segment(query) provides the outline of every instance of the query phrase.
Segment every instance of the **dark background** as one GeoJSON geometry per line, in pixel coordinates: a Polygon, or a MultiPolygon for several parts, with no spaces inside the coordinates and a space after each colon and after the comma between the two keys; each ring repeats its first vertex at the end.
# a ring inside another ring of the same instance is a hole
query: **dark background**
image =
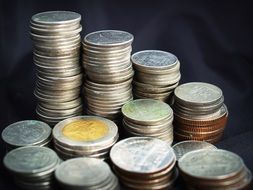
{"type": "MultiPolygon", "coordinates": [[[[250,1],[213,0],[207,1],[200,0],[150,1],[89,1],[37,0],[32,1],[28,0],[0,0],[0,130],[15,121],[35,118],[35,99],[32,94],[35,81],[34,68],[32,61],[32,47],[29,35],[29,21],[32,15],[39,12],[54,10],[71,10],[81,14],[83,27],[82,36],[90,32],[105,29],[115,29],[128,31],[134,35],[133,52],[146,49],[158,49],[168,51],[176,55],[181,63],[181,70],[182,76],[181,83],[193,81],[201,81],[215,84],[222,89],[225,97],[225,102],[229,110],[229,121],[223,138],[216,146],[232,151],[240,155],[244,160],[247,166],[253,171],[253,128],[252,124],[253,114],[253,90],[252,86],[253,78],[253,5],[250,1]]],[[[0,169],[1,175],[0,190],[15,189],[13,185],[3,174],[2,163],[0,169]]],[[[4,146],[1,140],[1,160],[4,154],[4,146]]]]}

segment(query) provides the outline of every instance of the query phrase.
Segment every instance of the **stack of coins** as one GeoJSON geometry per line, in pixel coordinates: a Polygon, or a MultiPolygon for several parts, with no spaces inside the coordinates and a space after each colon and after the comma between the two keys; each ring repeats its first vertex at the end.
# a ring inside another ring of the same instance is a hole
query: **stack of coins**
{"type": "Polygon", "coordinates": [[[195,140],[206,141],[212,143],[218,142],[222,135],[225,128],[227,122],[228,112],[226,107],[224,103],[224,98],[221,89],[214,85],[206,83],[198,82],[192,82],[183,84],[177,87],[174,92],[174,103],[173,107],[174,111],[174,135],[175,139],[179,141],[186,140],[195,140]]]}
{"type": "Polygon", "coordinates": [[[173,124],[172,126],[173,118],[173,111],[169,105],[159,100],[149,99],[139,99],[135,100],[131,100],[122,107],[123,119],[123,125],[125,132],[127,136],[138,136],[155,137],[165,141],[172,145],[173,139],[173,124]]]}
{"type": "Polygon", "coordinates": [[[174,167],[176,162],[176,158],[174,153],[172,149],[169,144],[165,142],[155,138],[145,137],[133,137],[131,138],[125,139],[115,144],[112,148],[110,154],[111,161],[112,161],[114,170],[123,186],[127,189],[140,189],[144,190],[157,189],[167,189],[172,186],[176,179],[178,174],[176,169],[174,167]]]}
{"type": "Polygon", "coordinates": [[[250,184],[252,180],[252,175],[243,162],[241,158],[237,155],[231,152],[224,150],[199,150],[197,151],[189,152],[179,159],[178,164],[179,169],[181,174],[189,189],[200,190],[206,189],[211,190],[242,190],[251,189],[250,184]]]}
{"type": "Polygon", "coordinates": [[[15,149],[11,151],[5,156],[3,161],[4,165],[7,169],[14,177],[15,183],[23,189],[28,189],[32,190],[37,189],[53,189],[54,182],[53,179],[53,174],[56,168],[60,164],[60,160],[57,155],[54,151],[46,147],[38,147],[32,146],[30,147],[23,147],[15,149]]]}
{"type": "Polygon", "coordinates": [[[31,32],[31,38],[33,42],[34,63],[36,66],[37,75],[36,85],[34,93],[38,102],[36,110],[39,119],[47,123],[52,126],[64,119],[74,116],[81,115],[82,111],[82,103],[80,97],[80,87],[82,84],[82,69],[79,62],[81,41],[80,32],[82,30],[82,26],[80,25],[81,15],[75,12],[61,11],[51,11],[37,14],[32,16],[30,24],[31,32]]]}
{"type": "Polygon", "coordinates": [[[51,128],[45,123],[40,121],[32,120],[23,120],[25,121],[20,121],[12,124],[6,127],[2,132],[2,138],[6,145],[7,151],[16,148],[26,146],[49,146],[51,139],[51,128]]]}
{"type": "Polygon", "coordinates": [[[131,45],[133,41],[133,35],[127,32],[112,30],[105,30],[91,33],[85,36],[83,43],[83,67],[85,68],[85,72],[87,76],[84,87],[84,91],[87,109],[87,114],[101,116],[117,122],[120,118],[120,110],[123,104],[132,99],[132,88],[131,83],[134,72],[133,71],[130,56],[132,49],[131,45]]]}
{"type": "Polygon", "coordinates": [[[188,140],[189,141],[184,141],[177,143],[174,145],[172,147],[176,156],[177,161],[183,156],[187,153],[193,151],[204,149],[218,149],[215,146],[207,142],[202,141],[188,140]]]}
{"type": "Polygon", "coordinates": [[[117,125],[113,122],[107,119],[96,116],[79,116],[67,119],[60,122],[53,128],[53,133],[54,147],[59,156],[64,160],[77,157],[81,157],[83,156],[103,159],[107,158],[111,147],[115,144],[118,139],[118,130],[117,125]]]}
{"type": "Polygon", "coordinates": [[[63,162],[55,171],[55,176],[60,185],[63,189],[70,190],[68,189],[75,190],[93,190],[97,189],[104,190],[118,190],[119,186],[117,177],[113,174],[109,166],[103,161],[98,159],[92,158],[75,158],[63,162]]]}
{"type": "Polygon", "coordinates": [[[132,55],[131,60],[133,64],[135,71],[135,75],[133,83],[133,92],[135,98],[149,98],[161,100],[166,102],[169,101],[170,96],[173,91],[178,85],[179,81],[181,77],[180,70],[180,63],[175,55],[167,52],[156,50],[147,50],[141,51],[136,53],[132,55]]]}

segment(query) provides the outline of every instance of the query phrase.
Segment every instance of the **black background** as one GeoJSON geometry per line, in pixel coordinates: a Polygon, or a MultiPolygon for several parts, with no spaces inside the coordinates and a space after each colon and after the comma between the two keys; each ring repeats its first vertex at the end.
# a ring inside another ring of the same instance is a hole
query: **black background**
{"type": "MultiPolygon", "coordinates": [[[[146,49],[158,49],[168,51],[176,55],[181,63],[181,70],[182,76],[181,83],[193,81],[201,81],[215,84],[222,89],[225,97],[225,102],[229,110],[229,122],[222,140],[216,144],[219,148],[230,150],[240,155],[244,160],[247,166],[253,171],[253,128],[252,124],[253,114],[253,83],[253,21],[253,14],[251,1],[211,0],[205,0],[145,1],[89,1],[83,0],[78,1],[72,0],[68,1],[56,0],[19,0],[0,0],[0,130],[16,121],[35,118],[35,99],[33,95],[33,90],[35,82],[34,67],[32,60],[32,45],[29,36],[29,22],[32,15],[39,12],[54,10],[70,10],[82,14],[82,36],[90,32],[105,29],[115,29],[128,31],[134,35],[133,52],[146,49]]],[[[1,163],[1,176],[0,189],[15,189],[9,178],[4,177],[1,163]]],[[[4,146],[1,140],[1,160],[4,154],[4,146]]]]}

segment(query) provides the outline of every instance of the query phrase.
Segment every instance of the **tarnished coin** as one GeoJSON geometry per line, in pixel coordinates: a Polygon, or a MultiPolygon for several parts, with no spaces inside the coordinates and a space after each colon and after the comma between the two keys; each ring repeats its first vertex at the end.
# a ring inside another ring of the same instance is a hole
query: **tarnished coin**
{"type": "Polygon", "coordinates": [[[172,147],[176,156],[177,161],[178,160],[184,155],[189,152],[202,149],[218,149],[215,146],[209,143],[203,141],[199,141],[189,140],[188,141],[184,141],[177,143],[174,145],[172,147]]]}
{"type": "Polygon", "coordinates": [[[132,43],[133,39],[133,35],[127,32],[115,30],[104,30],[102,31],[97,31],[89,34],[85,36],[84,41],[84,43],[86,43],[93,46],[118,46],[127,44],[132,43]]]}
{"type": "Polygon", "coordinates": [[[32,16],[31,21],[37,24],[49,25],[62,24],[67,24],[80,21],[81,19],[81,15],[77,13],[68,11],[47,11],[49,12],[44,12],[36,14],[37,15],[32,16]]]}
{"type": "Polygon", "coordinates": [[[195,151],[189,152],[179,159],[178,164],[178,166],[181,171],[189,176],[196,178],[202,179],[219,180],[228,178],[234,176],[240,172],[243,168],[244,164],[241,158],[237,155],[231,152],[224,150],[199,150],[195,151]]]}
{"type": "Polygon", "coordinates": [[[52,150],[48,148],[44,147],[38,147],[33,146],[29,147],[23,147],[15,149],[11,151],[5,156],[3,161],[6,168],[11,172],[25,175],[26,174],[34,174],[44,172],[52,168],[57,165],[59,159],[56,153],[52,150]]]}
{"type": "Polygon", "coordinates": [[[222,98],[222,93],[221,89],[214,85],[206,83],[200,82],[192,82],[190,83],[186,83],[179,86],[174,90],[175,98],[179,100],[178,101],[182,102],[186,104],[192,104],[196,105],[209,104],[215,103],[217,101],[222,98]]]}
{"type": "Polygon", "coordinates": [[[151,69],[169,69],[174,66],[175,66],[178,60],[176,56],[168,52],[157,50],[145,50],[136,53],[132,55],[131,60],[136,67],[144,69],[146,68],[151,69]]]}
{"type": "Polygon", "coordinates": [[[122,112],[124,116],[125,117],[133,122],[138,123],[142,122],[141,123],[141,124],[146,123],[151,125],[152,123],[156,123],[161,121],[172,116],[173,112],[169,105],[163,102],[158,100],[148,99],[140,99],[138,100],[133,100],[126,103],[122,108],[122,112]]]}
{"type": "Polygon", "coordinates": [[[6,127],[2,132],[2,138],[7,145],[15,147],[28,146],[38,145],[39,146],[45,142],[46,141],[50,141],[51,129],[46,123],[40,121],[32,120],[23,120],[25,121],[20,121],[12,124],[6,127]]]}
{"type": "Polygon", "coordinates": [[[133,137],[122,140],[113,146],[110,153],[110,158],[114,165],[123,170],[129,172],[144,174],[147,173],[153,173],[158,172],[166,168],[171,164],[172,164],[175,159],[175,155],[172,149],[169,144],[161,140],[155,138],[147,137],[133,137]]]}

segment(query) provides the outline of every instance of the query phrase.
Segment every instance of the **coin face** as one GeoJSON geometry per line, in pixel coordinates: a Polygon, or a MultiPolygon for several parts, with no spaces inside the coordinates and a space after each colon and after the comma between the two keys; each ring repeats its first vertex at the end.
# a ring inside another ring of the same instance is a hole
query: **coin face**
{"type": "Polygon", "coordinates": [[[97,31],[89,34],[85,36],[84,41],[86,43],[97,46],[111,46],[122,45],[130,43],[133,41],[133,35],[127,32],[114,30],[105,30],[101,31],[97,31]]]}
{"type": "Polygon", "coordinates": [[[151,68],[155,68],[159,69],[166,68],[174,66],[177,62],[177,60],[178,60],[176,56],[168,52],[157,50],[144,50],[146,51],[141,51],[136,53],[132,55],[131,59],[134,64],[135,65],[139,65],[143,67],[151,68]]]}
{"type": "Polygon", "coordinates": [[[74,158],[76,159],[71,159],[64,162],[56,169],[55,174],[57,180],[64,184],[70,185],[73,186],[78,186],[87,187],[99,184],[100,183],[105,180],[109,176],[110,172],[110,168],[109,167],[106,163],[101,160],[92,158],[74,158]]]}
{"type": "Polygon", "coordinates": [[[7,143],[10,145],[15,146],[25,146],[38,144],[48,139],[51,134],[51,128],[45,123],[40,121],[32,120],[23,120],[25,121],[20,121],[12,124],[5,128],[2,133],[2,139],[7,143]]]}
{"type": "Polygon", "coordinates": [[[47,11],[49,12],[45,12],[39,13],[33,16],[31,20],[36,23],[41,24],[48,24],[46,25],[53,24],[66,24],[72,22],[77,22],[81,20],[81,15],[77,13],[68,11],[47,11]]]}
{"type": "Polygon", "coordinates": [[[176,156],[177,160],[178,160],[184,155],[189,152],[196,150],[205,149],[218,149],[215,146],[209,143],[202,141],[198,141],[191,140],[187,141],[183,141],[176,144],[172,147],[176,156]]]}
{"type": "Polygon", "coordinates": [[[54,151],[48,148],[44,147],[38,147],[32,146],[30,147],[23,147],[15,149],[9,152],[4,158],[4,164],[7,169],[13,172],[23,174],[37,173],[45,171],[53,167],[57,164],[58,160],[58,157],[54,151]]]}
{"type": "Polygon", "coordinates": [[[244,166],[244,164],[241,158],[237,155],[231,152],[224,150],[196,150],[198,151],[193,151],[186,154],[182,157],[180,158],[178,162],[178,166],[182,171],[188,175],[195,177],[197,177],[207,179],[222,179],[227,178],[236,174],[241,171],[244,166]]]}
{"type": "Polygon", "coordinates": [[[158,172],[167,167],[175,160],[175,155],[172,149],[169,144],[161,140],[155,138],[147,137],[132,137],[123,140],[115,144],[112,148],[110,153],[110,157],[113,163],[119,168],[126,171],[137,173],[153,173],[158,172]]]}
{"type": "Polygon", "coordinates": [[[160,121],[169,117],[173,112],[169,105],[163,102],[158,100],[148,99],[139,99],[137,100],[133,100],[128,102],[122,107],[122,111],[123,115],[129,119],[136,121],[155,122],[156,122],[160,121]]]}
{"type": "Polygon", "coordinates": [[[183,84],[177,87],[174,92],[175,96],[175,97],[184,102],[192,104],[209,104],[217,101],[222,97],[222,93],[221,89],[214,85],[206,83],[200,82],[193,82],[189,83],[183,84]]]}
{"type": "Polygon", "coordinates": [[[98,120],[92,119],[88,119],[84,120],[80,120],[74,121],[66,125],[62,130],[63,135],[71,139],[79,141],[89,141],[96,140],[103,137],[104,136],[108,133],[108,129],[107,125],[103,122],[98,120]]]}

